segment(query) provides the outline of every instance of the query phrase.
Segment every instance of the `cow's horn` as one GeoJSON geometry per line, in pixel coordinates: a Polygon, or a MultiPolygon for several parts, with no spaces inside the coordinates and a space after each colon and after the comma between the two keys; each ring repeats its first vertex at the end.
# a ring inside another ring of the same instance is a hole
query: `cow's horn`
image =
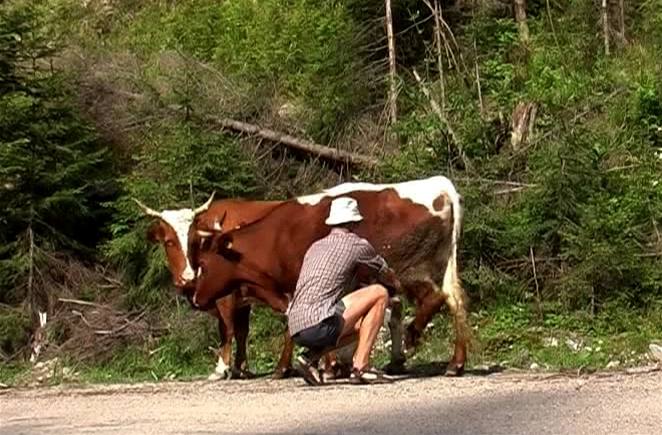
{"type": "Polygon", "coordinates": [[[222,231],[223,229],[223,224],[226,218],[227,214],[227,209],[222,216],[220,220],[216,220],[213,225],[213,229],[216,231],[222,231]]]}
{"type": "Polygon", "coordinates": [[[210,237],[214,234],[212,232],[208,231],[201,230],[197,230],[197,232],[198,236],[203,237],[210,237]]]}
{"type": "Polygon", "coordinates": [[[213,191],[209,199],[202,205],[194,210],[194,215],[196,215],[207,210],[210,206],[214,198],[215,192],[216,191],[213,191]]]}
{"type": "Polygon", "coordinates": [[[136,198],[132,198],[146,215],[161,218],[161,213],[158,212],[148,207],[141,202],[137,199],[136,198]]]}

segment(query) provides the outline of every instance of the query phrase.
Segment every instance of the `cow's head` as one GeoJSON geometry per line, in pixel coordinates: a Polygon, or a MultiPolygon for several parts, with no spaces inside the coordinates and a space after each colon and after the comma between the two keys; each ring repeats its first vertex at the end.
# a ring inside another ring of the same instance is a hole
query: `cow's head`
{"type": "Polygon", "coordinates": [[[194,270],[191,266],[188,255],[189,243],[189,231],[194,220],[197,215],[206,211],[213,201],[214,193],[212,193],[209,199],[200,207],[193,209],[186,208],[175,210],[165,210],[160,212],[153,210],[134,198],[134,200],[146,215],[159,218],[149,227],[147,235],[150,241],[161,243],[165,250],[169,268],[175,285],[180,291],[190,285],[195,277],[194,270]]]}
{"type": "Polygon", "coordinates": [[[189,263],[193,271],[197,271],[199,266],[199,259],[200,253],[204,250],[209,250],[212,245],[215,247],[218,246],[219,238],[223,233],[224,223],[227,216],[227,210],[225,210],[220,218],[212,216],[211,219],[201,222],[200,219],[195,218],[193,223],[190,227],[188,237],[188,257],[189,263]]]}
{"type": "Polygon", "coordinates": [[[243,280],[240,274],[242,268],[239,263],[243,255],[233,249],[233,236],[229,234],[216,234],[206,240],[197,256],[195,290],[191,301],[196,308],[205,309],[216,300],[230,293],[235,286],[243,280]]]}

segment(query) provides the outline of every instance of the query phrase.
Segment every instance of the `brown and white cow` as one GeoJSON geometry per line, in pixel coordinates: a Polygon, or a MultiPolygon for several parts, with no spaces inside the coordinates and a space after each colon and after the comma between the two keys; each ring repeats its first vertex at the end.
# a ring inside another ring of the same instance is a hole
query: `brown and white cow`
{"type": "MultiPolygon", "coordinates": [[[[211,231],[220,220],[224,219],[226,228],[234,228],[259,218],[278,205],[281,201],[247,201],[234,199],[213,201],[213,193],[206,203],[195,209],[186,208],[173,210],[156,211],[135,200],[145,214],[158,218],[149,228],[148,237],[151,241],[161,243],[165,251],[173,282],[180,295],[193,288],[194,273],[189,260],[189,252],[196,243],[191,236],[199,231],[211,231]]],[[[220,341],[217,364],[213,373],[209,376],[210,380],[223,379],[235,376],[251,376],[247,368],[246,347],[251,307],[251,298],[246,288],[241,288],[231,294],[216,301],[214,306],[208,310],[209,314],[218,318],[220,341]],[[236,352],[233,364],[231,356],[233,337],[237,342],[236,352]]],[[[276,378],[283,377],[290,367],[292,348],[288,337],[274,374],[276,378]]]]}
{"type": "MultiPolygon", "coordinates": [[[[445,176],[388,185],[346,183],[319,194],[288,201],[275,207],[262,218],[240,228],[215,235],[194,261],[197,274],[193,303],[204,308],[240,285],[249,287],[255,296],[277,309],[282,309],[295,287],[304,255],[311,244],[329,233],[330,229],[325,223],[333,197],[348,196],[356,199],[364,219],[358,225],[356,232],[371,242],[398,275],[403,285],[403,292],[417,303],[415,319],[407,329],[406,347],[411,350],[418,342],[424,328],[445,302],[454,318],[455,338],[454,354],[447,368],[447,374],[455,375],[463,373],[470,330],[467,323],[464,291],[460,283],[457,267],[457,249],[462,220],[461,198],[452,183],[445,176]]],[[[397,366],[404,363],[399,314],[394,312],[390,323],[392,340],[391,363],[397,366]]]]}

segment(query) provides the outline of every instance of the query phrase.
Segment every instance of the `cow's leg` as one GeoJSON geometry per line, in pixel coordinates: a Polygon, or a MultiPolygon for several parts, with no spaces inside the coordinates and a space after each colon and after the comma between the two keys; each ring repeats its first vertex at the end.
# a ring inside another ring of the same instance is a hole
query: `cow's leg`
{"type": "Polygon", "coordinates": [[[325,354],[321,360],[319,368],[324,380],[331,380],[336,378],[336,374],[335,370],[339,362],[338,363],[337,357],[335,352],[330,352],[325,354]]]}
{"type": "Polygon", "coordinates": [[[291,363],[293,354],[294,344],[293,340],[292,340],[288,330],[285,329],[283,349],[279,360],[275,370],[272,376],[273,379],[282,379],[289,376],[293,372],[291,363]]]}
{"type": "Polygon", "coordinates": [[[247,304],[247,305],[236,308],[234,312],[235,336],[236,343],[237,343],[233,369],[233,373],[240,377],[247,378],[253,378],[254,374],[249,371],[247,361],[247,342],[249,331],[249,324],[251,309],[251,305],[247,304]]]}
{"type": "Polygon", "coordinates": [[[438,287],[430,281],[417,281],[406,286],[406,293],[410,298],[415,300],[417,306],[414,320],[408,325],[405,338],[405,350],[408,354],[412,354],[419,342],[425,328],[435,314],[439,312],[444,302],[444,296],[441,292],[437,292],[438,287]]]}
{"type": "Polygon", "coordinates": [[[390,299],[390,315],[388,321],[388,326],[391,338],[391,359],[389,363],[385,368],[388,373],[393,374],[398,374],[404,372],[406,360],[403,347],[403,338],[404,332],[402,314],[402,304],[398,296],[390,299]]]}
{"type": "Polygon", "coordinates": [[[214,371],[207,379],[213,381],[223,379],[230,379],[232,374],[231,367],[232,340],[234,335],[234,325],[233,318],[234,304],[232,296],[228,296],[216,301],[216,307],[218,312],[219,322],[218,324],[221,344],[218,353],[218,360],[214,371]]]}
{"type": "Polygon", "coordinates": [[[447,274],[444,281],[442,292],[451,315],[453,319],[455,334],[455,340],[453,356],[447,367],[446,372],[446,376],[459,376],[463,374],[466,360],[467,346],[471,338],[471,330],[467,321],[466,296],[455,274],[447,274]]]}
{"type": "Polygon", "coordinates": [[[466,360],[467,343],[470,339],[470,329],[467,322],[467,314],[465,304],[464,293],[458,283],[453,283],[449,285],[445,282],[442,290],[431,281],[418,282],[416,286],[407,288],[407,293],[416,300],[417,306],[415,319],[407,328],[405,346],[408,353],[412,353],[419,341],[425,328],[434,315],[439,312],[444,301],[448,307],[453,320],[455,335],[454,352],[446,370],[446,376],[458,376],[463,373],[466,360]]]}
{"type": "MultiPolygon", "coordinates": [[[[273,291],[273,289],[266,289],[259,286],[251,286],[244,289],[251,295],[269,306],[276,312],[284,314],[288,305],[288,299],[286,295],[273,291]]],[[[284,338],[284,343],[280,358],[272,377],[274,379],[281,379],[289,375],[292,371],[291,363],[292,359],[294,344],[286,327],[284,338]]]]}
{"type": "Polygon", "coordinates": [[[350,376],[352,367],[352,358],[356,348],[356,342],[329,352],[325,354],[322,360],[324,364],[322,368],[323,372],[324,380],[330,380],[343,378],[347,378],[350,376]]]}

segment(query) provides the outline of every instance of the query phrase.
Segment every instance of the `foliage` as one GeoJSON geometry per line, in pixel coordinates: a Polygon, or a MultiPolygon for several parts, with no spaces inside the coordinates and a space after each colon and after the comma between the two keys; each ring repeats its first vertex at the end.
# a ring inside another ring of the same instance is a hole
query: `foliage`
{"type": "Polygon", "coordinates": [[[27,337],[26,331],[30,329],[30,318],[21,311],[13,309],[0,308],[0,351],[3,355],[14,356],[26,345],[27,337]]]}
{"type": "Polygon", "coordinates": [[[48,66],[54,54],[53,43],[41,27],[41,10],[33,4],[18,2],[0,7],[0,37],[2,57],[3,82],[0,91],[0,206],[3,210],[0,233],[0,302],[13,303],[23,300],[29,282],[36,269],[43,268],[49,252],[60,251],[91,254],[91,249],[104,233],[104,225],[108,215],[104,210],[96,207],[96,203],[109,197],[113,187],[109,157],[90,127],[83,121],[75,108],[63,73],[48,66]]]}
{"type": "Polygon", "coordinates": [[[221,72],[229,92],[242,94],[243,105],[232,115],[239,117],[271,112],[274,106],[293,105],[296,119],[313,138],[324,142],[334,138],[338,130],[354,116],[362,112],[375,90],[374,69],[365,57],[367,43],[362,26],[354,20],[348,7],[337,1],[298,0],[284,4],[278,0],[218,2],[207,0],[196,0],[181,3],[141,5],[137,3],[132,7],[115,7],[113,16],[125,16],[130,25],[123,25],[119,20],[109,21],[107,36],[114,45],[128,48],[151,60],[149,70],[158,68],[158,56],[166,50],[182,52],[201,62],[206,62],[221,72]]]}
{"type": "Polygon", "coordinates": [[[114,357],[102,366],[88,363],[75,365],[82,380],[93,382],[115,382],[126,379],[149,381],[166,380],[178,378],[188,379],[209,373],[213,368],[213,354],[208,350],[208,345],[215,340],[215,326],[204,313],[191,313],[188,308],[181,308],[165,315],[171,332],[155,341],[142,346],[130,345],[118,349],[114,357]]]}

